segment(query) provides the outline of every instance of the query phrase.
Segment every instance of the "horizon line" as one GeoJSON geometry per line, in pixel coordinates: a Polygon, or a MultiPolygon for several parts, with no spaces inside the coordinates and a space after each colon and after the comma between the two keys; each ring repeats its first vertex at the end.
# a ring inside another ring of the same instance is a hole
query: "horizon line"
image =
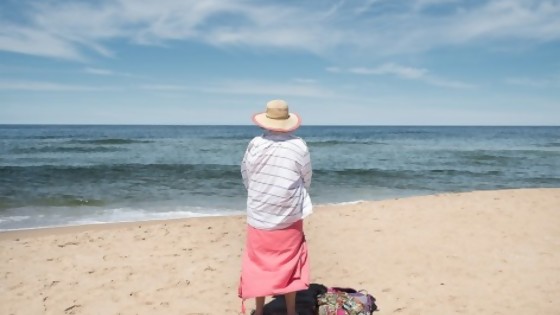
{"type": "MultiPolygon", "coordinates": [[[[556,125],[549,125],[545,124],[541,125],[531,124],[520,124],[516,125],[506,124],[456,124],[452,125],[440,124],[372,124],[368,125],[360,124],[310,124],[306,125],[303,125],[299,128],[312,127],[560,127],[560,124],[556,125]]],[[[77,126],[131,126],[129,127],[138,126],[170,126],[201,127],[252,127],[261,128],[252,124],[159,124],[155,123],[151,124],[144,124],[126,123],[122,124],[108,123],[89,123],[85,124],[59,123],[0,123],[0,126],[77,126]]]]}

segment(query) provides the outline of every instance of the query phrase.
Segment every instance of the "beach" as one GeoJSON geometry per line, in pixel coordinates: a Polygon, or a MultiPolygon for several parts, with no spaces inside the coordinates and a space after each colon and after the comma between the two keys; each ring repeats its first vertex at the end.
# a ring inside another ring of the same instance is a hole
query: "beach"
{"type": "MultiPolygon", "coordinates": [[[[376,297],[380,314],[558,314],[560,305],[560,189],[545,188],[450,193],[339,205],[316,206],[314,214],[304,221],[311,261],[311,281],[329,286],[343,286],[366,290],[376,297]]],[[[242,304],[236,294],[245,232],[245,217],[233,216],[196,218],[13,231],[0,233],[0,314],[239,314],[242,304]]],[[[253,301],[246,301],[248,312],[253,306],[253,301]]]]}

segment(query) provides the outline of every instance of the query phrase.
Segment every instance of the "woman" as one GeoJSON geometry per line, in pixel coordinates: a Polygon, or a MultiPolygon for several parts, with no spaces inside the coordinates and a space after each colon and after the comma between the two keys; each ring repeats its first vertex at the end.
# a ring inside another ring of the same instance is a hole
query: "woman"
{"type": "Polygon", "coordinates": [[[243,256],[239,296],[244,300],[250,298],[256,298],[255,315],[262,315],[266,296],[277,295],[284,295],[288,315],[296,315],[295,301],[296,291],[308,289],[309,283],[309,265],[307,248],[303,230],[303,219],[312,213],[312,206],[308,191],[311,181],[312,171],[309,151],[305,142],[291,133],[301,125],[301,119],[297,114],[289,112],[288,104],[282,100],[274,100],[267,103],[266,112],[253,115],[254,123],[266,130],[262,136],[255,137],[248,145],[241,167],[243,181],[248,193],[247,206],[247,234],[245,251],[243,256]]]}

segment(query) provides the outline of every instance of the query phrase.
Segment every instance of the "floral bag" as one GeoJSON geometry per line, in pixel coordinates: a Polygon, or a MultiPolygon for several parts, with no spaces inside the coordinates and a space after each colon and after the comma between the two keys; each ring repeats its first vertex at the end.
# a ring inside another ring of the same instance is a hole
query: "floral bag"
{"type": "Polygon", "coordinates": [[[366,291],[358,291],[354,289],[333,287],[328,289],[327,293],[321,294],[317,297],[318,307],[318,315],[370,315],[378,308],[375,304],[375,298],[367,293],[366,291]]]}

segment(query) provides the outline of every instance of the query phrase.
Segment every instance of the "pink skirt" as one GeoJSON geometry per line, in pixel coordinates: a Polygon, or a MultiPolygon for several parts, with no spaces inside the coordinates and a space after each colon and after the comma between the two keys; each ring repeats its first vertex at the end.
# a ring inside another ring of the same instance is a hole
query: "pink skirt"
{"type": "Polygon", "coordinates": [[[309,267],[307,247],[303,231],[303,221],[301,220],[284,229],[278,230],[260,230],[247,225],[247,234],[245,250],[243,255],[241,277],[238,295],[243,299],[283,294],[307,289],[309,284],[309,267]]]}

